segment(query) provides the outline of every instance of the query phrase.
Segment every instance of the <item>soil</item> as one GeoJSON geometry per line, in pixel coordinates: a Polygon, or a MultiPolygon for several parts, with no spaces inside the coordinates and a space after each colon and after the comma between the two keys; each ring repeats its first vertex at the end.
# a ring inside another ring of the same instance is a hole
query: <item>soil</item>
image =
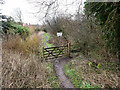
{"type": "Polygon", "coordinates": [[[54,63],[54,69],[57,76],[59,80],[59,83],[62,88],[74,88],[74,86],[70,81],[70,79],[66,76],[64,72],[64,67],[66,63],[67,65],[67,61],[68,62],[72,59],[68,57],[64,57],[62,58],[57,59],[54,63]]]}

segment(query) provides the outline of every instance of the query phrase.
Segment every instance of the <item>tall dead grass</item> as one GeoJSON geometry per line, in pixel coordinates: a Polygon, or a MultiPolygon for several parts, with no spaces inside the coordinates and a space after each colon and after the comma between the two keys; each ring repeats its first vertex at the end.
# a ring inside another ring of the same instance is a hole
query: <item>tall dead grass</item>
{"type": "Polygon", "coordinates": [[[4,40],[2,45],[3,47],[3,49],[10,49],[15,51],[22,52],[25,54],[29,54],[28,55],[33,53],[37,54],[41,54],[40,53],[41,50],[40,50],[42,46],[42,42],[40,38],[37,38],[39,37],[35,34],[32,35],[27,38],[25,39],[27,40],[22,40],[20,36],[13,36],[15,37],[11,36],[10,36],[8,40],[4,40]]]}
{"type": "Polygon", "coordinates": [[[3,38],[2,49],[2,62],[3,60],[2,69],[2,87],[5,88],[24,88],[28,87],[31,88],[44,87],[42,88],[50,87],[47,83],[47,79],[46,77],[48,76],[47,69],[47,63],[43,61],[41,62],[40,58],[37,57],[40,55],[40,49],[42,44],[40,38],[38,38],[36,34],[33,34],[33,35],[27,38],[26,39],[25,41],[20,38],[20,36],[9,36],[8,40],[4,39],[3,38]]]}
{"type": "Polygon", "coordinates": [[[26,87],[33,88],[37,88],[41,87],[44,88],[51,87],[47,85],[47,78],[46,78],[48,75],[46,66],[46,62],[42,62],[35,56],[37,55],[32,54],[27,57],[23,56],[23,54],[15,51],[3,49],[2,54],[2,58],[3,62],[2,67],[2,81],[3,79],[2,86],[4,88],[28,88],[26,87]]]}
{"type": "Polygon", "coordinates": [[[40,49],[42,45],[41,39],[35,34],[33,34],[25,40],[25,41],[20,38],[20,36],[9,36],[9,39],[7,40],[3,40],[2,46],[2,63],[3,61],[2,68],[2,87],[5,88],[28,88],[26,87],[33,88],[50,88],[51,86],[51,82],[48,83],[48,77],[50,73],[47,68],[47,63],[44,61],[41,62],[41,60],[38,56],[40,55],[40,49]]]}

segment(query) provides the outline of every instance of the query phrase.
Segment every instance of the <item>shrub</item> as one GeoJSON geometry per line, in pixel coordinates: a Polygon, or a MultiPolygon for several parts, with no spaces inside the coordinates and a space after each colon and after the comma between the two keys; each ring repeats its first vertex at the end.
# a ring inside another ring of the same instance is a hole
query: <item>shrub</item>
{"type": "Polygon", "coordinates": [[[35,31],[37,32],[42,30],[40,28],[36,28],[35,31]]]}
{"type": "Polygon", "coordinates": [[[16,36],[9,36],[8,40],[3,40],[3,48],[6,49],[11,49],[15,51],[22,52],[24,52],[26,54],[32,54],[30,53],[40,54],[42,43],[40,39],[38,38],[36,34],[33,35],[28,37],[27,36],[26,40],[22,40],[21,38],[22,37],[18,35],[16,36]]]}
{"type": "Polygon", "coordinates": [[[14,35],[15,34],[19,34],[24,40],[29,34],[29,32],[27,28],[22,26],[21,23],[17,22],[16,23],[12,17],[8,17],[6,16],[2,19],[6,19],[6,21],[2,21],[2,28],[3,28],[1,32],[0,30],[0,34],[1,33],[4,35],[8,36],[10,34],[14,35]]]}
{"type": "Polygon", "coordinates": [[[27,28],[20,25],[14,24],[15,25],[11,25],[13,26],[13,30],[15,34],[19,34],[21,37],[25,39],[29,34],[29,32],[27,28]]]}

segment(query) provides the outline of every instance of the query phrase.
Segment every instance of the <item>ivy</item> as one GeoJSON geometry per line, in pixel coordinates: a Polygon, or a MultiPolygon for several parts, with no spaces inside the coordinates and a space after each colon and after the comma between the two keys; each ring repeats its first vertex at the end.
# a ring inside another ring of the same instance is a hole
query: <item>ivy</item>
{"type": "Polygon", "coordinates": [[[88,14],[90,15],[94,15],[94,16],[96,19],[99,24],[100,22],[100,25],[102,29],[103,30],[101,30],[103,34],[102,34],[105,40],[106,44],[106,48],[108,48],[110,52],[116,54],[118,51],[119,53],[119,57],[120,55],[120,24],[119,26],[120,22],[120,2],[86,2],[85,5],[85,14],[88,15],[88,14]]]}

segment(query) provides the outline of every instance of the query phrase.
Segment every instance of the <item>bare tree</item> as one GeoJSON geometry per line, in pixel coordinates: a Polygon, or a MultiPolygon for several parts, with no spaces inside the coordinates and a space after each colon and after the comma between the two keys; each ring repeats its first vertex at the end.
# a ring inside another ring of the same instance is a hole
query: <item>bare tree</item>
{"type": "Polygon", "coordinates": [[[20,9],[21,8],[17,8],[16,10],[15,8],[15,16],[14,16],[17,21],[22,23],[22,13],[20,9]]]}
{"type": "Polygon", "coordinates": [[[67,0],[61,0],[63,1],[59,0],[28,0],[29,2],[35,6],[36,13],[35,11],[36,17],[38,14],[38,17],[41,17],[42,14],[45,21],[47,17],[52,17],[50,18],[54,17],[58,17],[60,14],[66,15],[66,16],[71,14],[71,17],[75,16],[73,15],[68,11],[72,11],[72,8],[69,7],[74,6],[76,7],[76,10],[74,10],[74,12],[77,11],[80,11],[81,8],[80,8],[82,0],[71,0],[73,1],[67,0]],[[63,13],[61,13],[61,10],[62,8],[62,12],[65,12],[63,13]]]}
{"type": "Polygon", "coordinates": [[[6,2],[4,0],[0,0],[0,4],[4,4],[6,2]]]}

